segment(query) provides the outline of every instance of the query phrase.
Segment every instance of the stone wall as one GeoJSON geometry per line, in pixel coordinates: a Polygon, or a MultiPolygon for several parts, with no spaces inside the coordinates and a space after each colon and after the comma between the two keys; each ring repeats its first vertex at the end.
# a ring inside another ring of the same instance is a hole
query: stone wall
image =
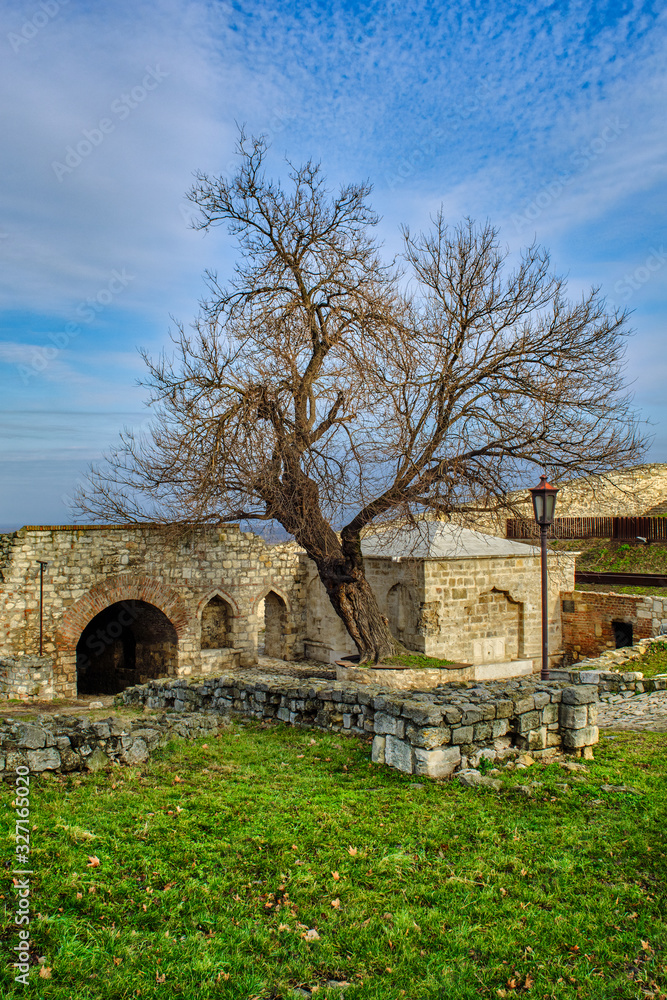
{"type": "Polygon", "coordinates": [[[137,765],[146,760],[153,749],[175,738],[194,738],[216,733],[229,722],[213,713],[152,716],[130,721],[114,717],[94,722],[87,718],[79,718],[67,715],[50,717],[42,716],[35,722],[24,723],[8,720],[0,723],[0,777],[10,779],[15,775],[17,766],[27,766],[33,774],[51,770],[62,773],[88,770],[99,770],[113,764],[137,765]]]}
{"type": "Polygon", "coordinates": [[[561,594],[562,610],[563,644],[565,652],[565,663],[571,663],[586,658],[594,657],[608,649],[616,649],[619,642],[624,640],[622,625],[629,626],[633,635],[624,641],[624,645],[633,645],[637,640],[657,635],[667,630],[667,595],[660,597],[573,590],[561,594]]]}
{"type": "MultiPolygon", "coordinates": [[[[659,514],[667,514],[667,463],[650,463],[625,470],[611,471],[607,476],[584,477],[561,484],[557,500],[556,515],[561,517],[598,516],[653,516],[659,514]]],[[[515,505],[511,512],[504,511],[497,515],[481,515],[475,518],[474,525],[469,517],[460,522],[482,531],[502,537],[506,537],[506,521],[508,517],[524,517],[533,521],[532,505],[526,489],[509,494],[509,500],[515,505]]]]}
{"type": "Polygon", "coordinates": [[[53,657],[26,656],[20,657],[0,656],[0,700],[15,699],[30,701],[52,699],[54,695],[53,678],[53,657]]]}
{"type": "Polygon", "coordinates": [[[376,686],[334,682],[310,678],[305,680],[253,672],[247,675],[229,674],[213,678],[162,680],[123,691],[117,702],[127,705],[145,705],[154,709],[172,708],[178,711],[210,710],[262,719],[274,719],[298,726],[373,735],[373,759],[407,772],[443,778],[484,756],[494,759],[515,751],[528,750],[538,753],[560,748],[585,756],[598,739],[596,720],[597,687],[574,686],[525,680],[479,685],[452,685],[427,693],[386,691],[376,686]]]}
{"type": "MultiPolygon", "coordinates": [[[[53,695],[72,698],[77,692],[77,645],[86,627],[101,613],[108,613],[100,628],[92,627],[92,637],[99,646],[108,646],[109,657],[120,656],[123,638],[130,631],[141,648],[137,655],[139,674],[145,676],[158,671],[183,676],[219,667],[221,657],[202,657],[202,613],[216,595],[228,605],[226,640],[242,665],[255,663],[266,595],[273,592],[283,608],[283,654],[288,658],[302,656],[305,627],[305,605],[301,552],[295,544],[268,546],[261,537],[232,527],[189,530],[180,536],[155,526],[58,527],[28,528],[0,537],[0,655],[12,658],[33,657],[39,649],[39,560],[48,563],[44,577],[43,624],[43,650],[53,661],[53,695]],[[142,602],[167,621],[175,636],[174,662],[164,661],[164,638],[157,635],[154,622],[149,640],[142,641],[131,609],[142,602]]],[[[19,687],[5,687],[9,697],[21,697],[19,687]]]]}

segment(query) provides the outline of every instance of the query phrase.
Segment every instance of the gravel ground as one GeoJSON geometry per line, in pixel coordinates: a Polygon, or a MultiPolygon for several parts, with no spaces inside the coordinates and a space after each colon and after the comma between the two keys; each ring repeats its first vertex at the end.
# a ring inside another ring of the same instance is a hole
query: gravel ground
{"type": "Polygon", "coordinates": [[[621,694],[606,696],[610,701],[600,701],[598,708],[598,725],[601,730],[626,730],[667,732],[667,691],[657,691],[625,697],[621,694]]]}

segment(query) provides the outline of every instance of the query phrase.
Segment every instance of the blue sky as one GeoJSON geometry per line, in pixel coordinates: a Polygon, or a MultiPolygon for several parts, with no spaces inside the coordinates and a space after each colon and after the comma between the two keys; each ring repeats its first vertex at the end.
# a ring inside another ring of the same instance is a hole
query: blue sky
{"type": "Polygon", "coordinates": [[[554,268],[569,275],[571,295],[599,284],[611,303],[633,309],[628,371],[638,408],[655,425],[651,461],[667,461],[667,353],[664,346],[667,305],[667,128],[667,10],[658,3],[475,3],[405,3],[151,2],[82,3],[75,0],[0,4],[0,85],[3,91],[0,205],[0,449],[0,531],[31,523],[71,523],[68,500],[90,462],[114,441],[120,427],[146,424],[138,346],[159,352],[174,319],[189,323],[204,289],[201,273],[208,267],[229,274],[235,253],[223,230],[205,236],[187,227],[192,212],[185,198],[194,171],[230,172],[238,121],[271,139],[272,170],[284,172],[283,158],[321,160],[332,185],[370,178],[388,255],[400,249],[399,224],[422,229],[441,203],[453,224],[466,215],[495,223],[512,251],[535,238],[551,250],[554,268]]]}

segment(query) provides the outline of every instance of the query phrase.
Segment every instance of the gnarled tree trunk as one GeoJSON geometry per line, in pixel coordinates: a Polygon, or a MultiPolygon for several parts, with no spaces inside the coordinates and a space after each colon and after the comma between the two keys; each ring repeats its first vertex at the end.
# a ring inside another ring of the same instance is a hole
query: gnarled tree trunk
{"type": "Polygon", "coordinates": [[[388,621],[382,613],[372,590],[366,579],[359,532],[350,532],[344,528],[340,539],[320,512],[317,486],[300,471],[292,468],[290,477],[281,484],[284,490],[280,507],[276,505],[277,495],[273,494],[274,515],[304,549],[315,564],[332,606],[343,622],[359,653],[361,662],[379,662],[382,658],[405,652],[404,647],[392,636],[388,621]]]}

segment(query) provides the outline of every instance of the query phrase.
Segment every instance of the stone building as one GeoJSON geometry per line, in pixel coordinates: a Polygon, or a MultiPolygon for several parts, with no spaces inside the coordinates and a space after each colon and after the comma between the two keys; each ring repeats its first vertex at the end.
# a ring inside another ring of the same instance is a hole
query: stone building
{"type": "MultiPolygon", "coordinates": [[[[259,651],[278,659],[310,658],[329,663],[355,648],[328,601],[313,564],[294,542],[270,546],[261,537],[232,526],[191,530],[178,535],[163,528],[147,526],[29,527],[0,537],[0,696],[43,698],[114,692],[155,677],[198,675],[256,663],[259,651]]],[[[367,577],[394,632],[408,648],[434,656],[488,666],[488,676],[511,676],[539,668],[541,615],[538,549],[432,521],[417,532],[384,533],[364,540],[367,577]]],[[[559,591],[573,591],[573,556],[550,556],[550,650],[559,661],[562,649],[559,591]]]]}
{"type": "MultiPolygon", "coordinates": [[[[538,669],[541,653],[541,612],[540,551],[536,547],[439,522],[424,522],[418,527],[371,535],[362,542],[366,575],[394,634],[409,648],[429,656],[488,666],[487,676],[510,676],[538,669]]],[[[305,653],[313,659],[333,661],[356,650],[345,629],[333,611],[313,565],[308,568],[305,653]]],[[[549,553],[549,625],[551,659],[558,662],[562,656],[562,644],[560,592],[574,590],[574,554],[549,553]]]]}
{"type": "Polygon", "coordinates": [[[80,693],[114,693],[132,684],[158,676],[204,674],[223,667],[256,663],[259,637],[264,630],[266,654],[291,659],[303,656],[304,619],[301,552],[295,545],[269,546],[262,538],[234,527],[190,530],[178,537],[157,526],[92,526],[88,527],[29,527],[0,537],[0,692],[10,697],[72,697],[80,693]],[[45,564],[40,599],[40,562],[45,564]],[[40,651],[40,631],[43,657],[35,660],[40,651]]]}

